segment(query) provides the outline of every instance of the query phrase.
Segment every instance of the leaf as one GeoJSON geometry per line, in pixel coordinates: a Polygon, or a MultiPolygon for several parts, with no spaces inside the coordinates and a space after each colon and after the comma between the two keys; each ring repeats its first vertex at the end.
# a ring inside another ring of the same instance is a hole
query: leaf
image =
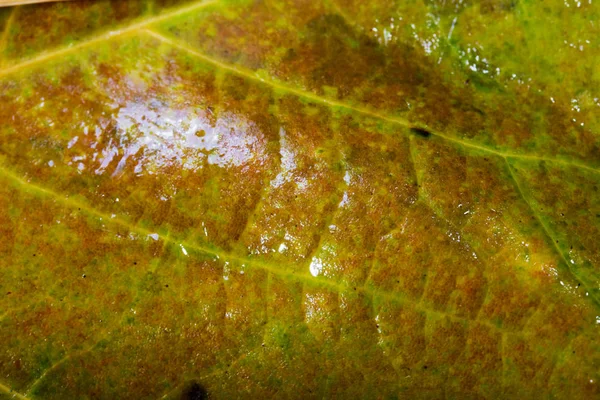
{"type": "Polygon", "coordinates": [[[594,69],[598,37],[591,22],[598,13],[597,5],[554,1],[540,6],[524,2],[387,2],[270,0],[266,1],[156,2],[90,1],[23,7],[1,10],[0,121],[0,398],[443,398],[594,398],[598,396],[599,347],[600,247],[598,76],[594,69]]]}

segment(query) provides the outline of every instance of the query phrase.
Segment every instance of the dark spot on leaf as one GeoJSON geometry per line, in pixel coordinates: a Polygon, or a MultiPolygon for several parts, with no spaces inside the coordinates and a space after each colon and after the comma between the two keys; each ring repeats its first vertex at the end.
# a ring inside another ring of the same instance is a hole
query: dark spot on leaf
{"type": "Polygon", "coordinates": [[[431,132],[425,129],[416,127],[409,128],[412,133],[423,138],[428,138],[431,136],[431,132]]]}
{"type": "Polygon", "coordinates": [[[86,274],[84,274],[83,273],[82,278],[86,278],[86,274]]]}
{"type": "Polygon", "coordinates": [[[423,368],[424,369],[426,370],[428,368],[426,364],[423,368]]]}
{"type": "Polygon", "coordinates": [[[191,382],[182,392],[180,399],[183,400],[204,400],[209,398],[208,393],[205,388],[196,382],[191,382]]]}

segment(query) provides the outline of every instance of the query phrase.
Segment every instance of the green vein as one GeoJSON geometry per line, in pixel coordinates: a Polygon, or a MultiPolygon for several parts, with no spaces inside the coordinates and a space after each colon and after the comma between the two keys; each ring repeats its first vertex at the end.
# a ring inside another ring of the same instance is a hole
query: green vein
{"type": "Polygon", "coordinates": [[[49,367],[44,370],[41,374],[27,389],[26,396],[31,396],[37,387],[44,381],[46,377],[64,363],[69,360],[75,357],[78,357],[91,352],[104,340],[108,338],[107,332],[110,332],[122,325],[123,317],[133,303],[134,305],[137,299],[127,304],[129,305],[123,307],[123,310],[116,319],[114,323],[99,331],[98,335],[99,339],[95,341],[85,349],[77,350],[72,350],[56,361],[49,367]]]}
{"type": "Polygon", "coordinates": [[[139,31],[143,31],[157,39],[189,53],[222,69],[243,77],[268,85],[274,88],[306,99],[333,107],[341,108],[357,112],[361,114],[410,128],[416,127],[428,130],[433,135],[460,146],[474,149],[504,157],[515,158],[534,159],[582,168],[600,174],[600,169],[586,165],[581,162],[557,158],[539,156],[532,154],[520,154],[504,152],[493,148],[450,136],[434,130],[421,123],[414,123],[402,117],[387,115],[368,108],[364,106],[355,106],[334,100],[269,79],[258,77],[253,71],[221,62],[198,51],[186,44],[145,28],[153,24],[171,19],[197,10],[219,2],[216,0],[203,0],[187,6],[156,16],[144,19],[81,42],[42,53],[37,56],[0,70],[0,77],[19,71],[24,68],[42,64],[51,59],[68,54],[101,42],[109,40],[115,37],[139,31]]]}
{"type": "MultiPolygon", "coordinates": [[[[442,212],[433,203],[430,196],[424,193],[421,186],[416,161],[417,150],[414,144],[414,136],[410,135],[409,142],[410,160],[412,164],[418,186],[418,198],[436,217],[442,221],[444,221],[448,228],[460,233],[462,235],[464,240],[473,252],[475,252],[475,247],[469,239],[468,235],[465,235],[462,230],[457,228],[451,221],[444,217],[442,212]]],[[[489,285],[487,285],[487,277],[486,279],[486,291],[474,319],[481,322],[480,315],[489,296],[489,285]]],[[[484,258],[482,262],[484,265],[484,272],[489,266],[484,258]]],[[[426,279],[426,285],[429,281],[429,273],[426,279]]],[[[426,286],[423,291],[424,296],[426,286]]]]}
{"type": "MultiPolygon", "coordinates": [[[[140,293],[136,289],[136,297],[124,307],[112,324],[108,324],[105,328],[100,330],[97,335],[98,339],[84,349],[76,350],[71,350],[62,357],[54,362],[52,365],[45,369],[35,381],[29,385],[26,392],[26,396],[32,395],[36,388],[44,381],[46,377],[61,365],[72,358],[81,356],[91,352],[104,340],[109,339],[109,334],[112,330],[117,329],[122,326],[124,314],[139,300],[140,293]]],[[[169,243],[170,245],[174,245],[173,243],[169,243]]]]}
{"type": "Polygon", "coordinates": [[[140,20],[132,24],[126,25],[114,30],[109,31],[88,40],[85,40],[73,45],[69,45],[45,52],[8,67],[0,70],[0,77],[19,71],[22,69],[40,64],[52,59],[66,55],[100,42],[106,41],[114,37],[137,31],[151,24],[163,21],[192,12],[217,2],[217,0],[202,0],[184,7],[156,16],[140,20]]]}
{"type": "Polygon", "coordinates": [[[218,68],[232,73],[241,77],[267,85],[277,90],[295,95],[302,98],[332,107],[340,108],[356,112],[360,114],[408,128],[420,128],[429,131],[432,135],[464,148],[469,148],[496,155],[505,158],[513,158],[536,159],[583,168],[600,174],[600,169],[595,168],[581,163],[562,159],[525,154],[519,154],[503,152],[492,148],[443,134],[421,123],[414,123],[404,118],[383,114],[363,106],[355,106],[318,95],[304,90],[298,89],[276,80],[257,76],[253,71],[233,64],[227,64],[198,51],[180,40],[169,37],[148,28],[142,28],[141,31],[162,42],[186,52],[218,68]]]}
{"type": "MultiPolygon", "coordinates": [[[[324,237],[326,237],[329,226],[332,222],[340,209],[339,205],[345,192],[347,191],[349,186],[342,176],[336,187],[335,191],[331,194],[327,200],[327,203],[333,205],[332,210],[328,214],[324,216],[323,221],[318,233],[318,239],[315,245],[306,258],[307,262],[304,266],[309,267],[313,259],[318,253],[322,246],[324,237]]],[[[343,157],[341,157],[342,161],[343,157]]]]}
{"type": "MultiPolygon", "coordinates": [[[[588,166],[579,162],[571,160],[567,160],[559,158],[553,158],[537,156],[533,154],[521,154],[496,151],[487,147],[479,147],[480,150],[488,151],[504,157],[528,159],[554,162],[562,165],[573,166],[600,174],[600,169],[588,166]]],[[[325,0],[325,3],[331,7],[336,12],[349,24],[360,29],[365,29],[363,27],[347,15],[339,6],[335,0],[325,0]]],[[[464,146],[471,146],[473,143],[462,141],[451,137],[447,137],[439,132],[435,132],[431,131],[431,133],[435,135],[464,146]]],[[[443,36],[442,39],[451,49],[460,50],[443,36]]],[[[427,8],[431,8],[428,5],[427,8]]]]}
{"type": "Polygon", "coordinates": [[[507,153],[502,156],[509,159],[511,158],[518,159],[541,161],[546,161],[566,166],[574,167],[587,170],[593,173],[600,174],[600,169],[588,166],[584,164],[580,163],[576,161],[568,160],[557,158],[552,158],[550,159],[543,157],[532,155],[523,155],[507,153]]]}
{"type": "Polygon", "coordinates": [[[8,42],[10,31],[16,15],[18,7],[16,6],[11,9],[10,17],[7,20],[6,25],[2,34],[0,38],[0,66],[4,65],[5,60],[3,57],[4,52],[8,46],[8,42]]]}
{"type": "MultiPolygon", "coordinates": [[[[220,259],[231,261],[254,268],[261,269],[279,276],[284,279],[306,283],[315,287],[325,288],[338,293],[342,293],[354,291],[354,286],[320,277],[314,277],[310,274],[305,272],[296,272],[275,267],[266,262],[259,260],[234,254],[218,248],[189,242],[170,237],[166,238],[161,236],[161,239],[176,246],[182,245],[189,249],[220,259]]],[[[3,166],[0,166],[0,176],[4,176],[12,185],[24,191],[38,196],[50,198],[72,209],[80,210],[103,221],[123,227],[132,232],[145,237],[156,232],[132,224],[118,217],[112,217],[94,208],[34,183],[25,180],[3,166]]],[[[488,326],[498,331],[514,332],[502,327],[498,327],[488,321],[474,320],[424,306],[414,300],[399,293],[391,292],[370,287],[360,288],[367,294],[374,297],[380,297],[404,304],[409,304],[413,307],[426,313],[432,314],[458,321],[466,322],[467,324],[476,323],[488,326]]]]}
{"type": "Polygon", "coordinates": [[[533,206],[522,190],[519,182],[515,175],[513,168],[507,158],[505,156],[505,161],[512,179],[520,196],[530,209],[532,214],[536,219],[542,228],[547,237],[552,243],[555,250],[562,259],[566,267],[566,271],[570,274],[573,279],[581,282],[583,286],[587,291],[597,307],[600,308],[600,299],[598,299],[597,294],[590,289],[585,279],[580,278],[571,268],[567,258],[559,247],[555,238],[546,224],[545,224],[543,219],[538,215],[533,206]]]}
{"type": "Polygon", "coordinates": [[[0,384],[0,393],[4,393],[14,398],[16,398],[22,400],[30,400],[29,398],[13,390],[9,387],[1,383],[0,384]]]}

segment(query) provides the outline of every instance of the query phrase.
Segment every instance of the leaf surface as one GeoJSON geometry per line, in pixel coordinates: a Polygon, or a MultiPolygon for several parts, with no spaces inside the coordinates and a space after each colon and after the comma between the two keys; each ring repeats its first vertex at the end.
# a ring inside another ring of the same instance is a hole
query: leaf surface
{"type": "Polygon", "coordinates": [[[599,395],[600,203],[600,149],[596,27],[589,23],[598,13],[597,5],[554,2],[541,7],[525,2],[358,2],[293,0],[193,2],[157,1],[84,1],[0,9],[0,235],[0,398],[423,398],[595,398],[599,395]]]}

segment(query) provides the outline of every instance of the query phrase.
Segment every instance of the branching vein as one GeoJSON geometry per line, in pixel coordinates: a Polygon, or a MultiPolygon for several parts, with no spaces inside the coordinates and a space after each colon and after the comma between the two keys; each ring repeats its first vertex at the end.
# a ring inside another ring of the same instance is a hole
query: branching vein
{"type": "Polygon", "coordinates": [[[426,130],[435,136],[459,146],[493,154],[505,158],[515,158],[532,159],[579,167],[596,173],[600,173],[599,169],[573,161],[527,154],[519,154],[503,152],[495,149],[446,135],[421,124],[413,123],[402,117],[386,115],[362,106],[352,105],[324,97],[304,90],[298,89],[280,82],[258,76],[252,71],[236,65],[227,64],[198,51],[187,44],[176,39],[171,38],[145,27],[141,31],[156,39],[188,53],[220,69],[225,70],[242,77],[251,80],[270,86],[277,90],[295,95],[302,98],[332,107],[346,109],[366,116],[385,121],[408,128],[420,128],[426,130]]]}
{"type": "Polygon", "coordinates": [[[159,40],[179,49],[187,52],[219,68],[251,80],[257,81],[284,92],[290,93],[303,98],[329,106],[353,111],[367,116],[410,128],[420,128],[425,129],[433,135],[460,146],[493,154],[504,157],[530,159],[550,162],[582,168],[600,174],[600,169],[572,160],[540,156],[533,154],[520,154],[504,152],[487,146],[481,145],[444,134],[422,124],[411,122],[403,117],[387,115],[360,105],[352,105],[331,99],[270,79],[259,77],[252,71],[239,66],[231,65],[222,62],[200,52],[188,45],[148,29],[151,25],[171,19],[189,13],[218,2],[218,0],[204,0],[160,15],[144,19],[81,42],[42,53],[34,57],[0,70],[0,77],[19,71],[25,68],[41,64],[49,60],[72,53],[78,50],[122,35],[135,33],[142,31],[159,40]]]}
{"type": "Polygon", "coordinates": [[[530,209],[532,214],[536,219],[542,228],[546,236],[552,243],[556,252],[562,259],[566,267],[566,271],[576,280],[581,282],[588,292],[593,300],[596,306],[600,307],[600,299],[597,298],[597,294],[588,288],[586,281],[579,278],[575,272],[572,269],[566,257],[557,244],[557,242],[550,230],[544,222],[535,211],[533,206],[522,190],[519,182],[515,175],[513,168],[505,157],[506,164],[511,177],[520,196],[530,209]]]}
{"type": "MultiPolygon", "coordinates": [[[[295,272],[290,268],[275,267],[264,261],[249,257],[241,256],[215,247],[189,242],[171,237],[160,237],[165,241],[176,247],[182,245],[189,249],[227,261],[232,261],[253,268],[261,269],[281,277],[283,279],[305,283],[317,287],[321,287],[338,293],[351,291],[355,289],[344,283],[320,277],[315,277],[305,272],[295,272]]],[[[29,182],[4,167],[0,165],[0,176],[4,176],[12,185],[26,192],[43,197],[48,197],[69,208],[79,210],[87,214],[98,218],[107,223],[117,225],[125,228],[131,232],[146,237],[154,232],[131,223],[118,217],[112,217],[94,208],[34,183],[29,182]]],[[[368,295],[381,297],[404,304],[409,304],[413,307],[427,313],[449,318],[458,321],[462,321],[468,324],[474,322],[473,320],[447,312],[433,309],[419,303],[399,293],[386,291],[369,287],[361,289],[368,295]]],[[[497,326],[487,321],[477,321],[477,323],[483,324],[495,330],[513,332],[506,328],[497,326]]]]}
{"type": "Polygon", "coordinates": [[[137,31],[149,25],[192,12],[217,2],[217,0],[204,0],[190,4],[185,7],[156,16],[140,20],[132,24],[124,26],[118,29],[110,31],[90,39],[82,41],[74,45],[70,45],[42,53],[36,56],[0,70],[0,77],[19,71],[25,68],[41,64],[49,60],[69,54],[98,43],[109,40],[114,37],[119,36],[137,31]]]}

